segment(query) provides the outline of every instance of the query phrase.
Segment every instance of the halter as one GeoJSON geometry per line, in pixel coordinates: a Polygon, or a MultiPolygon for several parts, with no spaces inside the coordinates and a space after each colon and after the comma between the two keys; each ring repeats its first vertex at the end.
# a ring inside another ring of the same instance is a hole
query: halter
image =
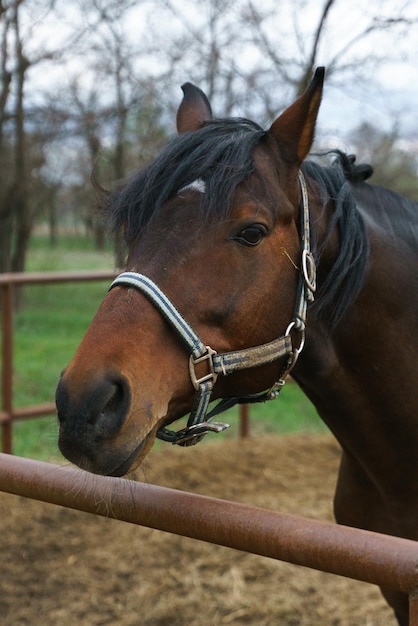
{"type": "Polygon", "coordinates": [[[230,425],[223,423],[210,421],[217,415],[236,404],[260,402],[277,398],[304,345],[306,316],[308,301],[313,301],[316,287],[316,270],[315,263],[310,247],[309,209],[306,183],[303,174],[299,171],[299,180],[301,192],[301,266],[293,318],[282,336],[266,344],[236,351],[226,352],[220,354],[204,343],[168,298],[151,279],[135,272],[123,272],[112,283],[109,290],[116,286],[134,287],[148,298],[172,327],[185,345],[189,353],[189,373],[195,392],[194,402],[186,427],[178,431],[169,430],[164,426],[157,431],[157,438],[179,445],[186,446],[197,444],[208,432],[221,432],[230,425]],[[208,412],[214,385],[219,374],[226,376],[236,371],[268,364],[287,355],[287,360],[277,382],[268,390],[260,393],[237,397],[222,398],[212,410],[208,412]],[[196,372],[196,365],[206,363],[208,373],[198,378],[196,372]],[[299,347],[293,347],[291,332],[299,333],[299,347]]]}

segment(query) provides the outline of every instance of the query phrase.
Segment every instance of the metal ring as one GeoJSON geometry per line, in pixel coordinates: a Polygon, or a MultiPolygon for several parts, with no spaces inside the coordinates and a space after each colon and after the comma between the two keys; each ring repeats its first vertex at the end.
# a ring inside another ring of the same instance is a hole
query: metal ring
{"type": "Polygon", "coordinates": [[[289,336],[293,328],[296,331],[300,333],[301,337],[300,343],[298,348],[297,349],[293,349],[293,352],[298,352],[298,354],[303,350],[305,343],[305,329],[300,329],[296,326],[296,322],[292,321],[287,328],[285,332],[285,336],[289,336]]]}
{"type": "Polygon", "coordinates": [[[289,336],[292,329],[296,326],[296,322],[294,321],[292,321],[288,326],[285,332],[285,336],[289,336]]]}

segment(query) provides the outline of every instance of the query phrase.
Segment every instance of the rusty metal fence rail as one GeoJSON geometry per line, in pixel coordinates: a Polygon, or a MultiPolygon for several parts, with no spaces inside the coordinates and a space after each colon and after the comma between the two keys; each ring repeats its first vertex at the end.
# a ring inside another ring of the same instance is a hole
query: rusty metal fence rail
{"type": "Polygon", "coordinates": [[[13,397],[13,336],[14,296],[15,289],[21,286],[73,283],[78,282],[111,281],[117,276],[117,271],[110,271],[94,270],[96,271],[60,272],[6,273],[0,274],[0,294],[2,326],[2,370],[0,419],[2,438],[2,452],[7,453],[12,453],[12,429],[13,421],[55,414],[55,403],[46,403],[18,408],[14,408],[13,397]]]}
{"type": "Polygon", "coordinates": [[[418,626],[418,542],[275,512],[242,504],[147,484],[116,478],[95,476],[73,468],[0,454],[0,490],[13,494],[132,523],[252,553],[375,584],[408,594],[410,601],[410,626],[418,626]]]}

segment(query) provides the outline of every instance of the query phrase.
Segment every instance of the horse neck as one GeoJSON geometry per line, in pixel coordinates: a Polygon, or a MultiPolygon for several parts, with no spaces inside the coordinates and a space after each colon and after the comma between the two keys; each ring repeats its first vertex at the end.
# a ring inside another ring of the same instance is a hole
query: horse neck
{"type": "MultiPolygon", "coordinates": [[[[415,356],[418,349],[418,338],[407,331],[416,324],[418,312],[418,294],[407,290],[406,285],[416,280],[416,267],[411,249],[400,240],[392,241],[384,230],[374,227],[365,214],[370,248],[369,268],[363,288],[335,327],[330,327],[326,317],[317,316],[314,308],[308,312],[305,347],[293,372],[293,376],[314,404],[323,420],[334,433],[344,449],[360,460],[378,483],[382,455],[393,468],[394,481],[411,462],[416,467],[416,449],[418,445],[418,430],[415,424],[416,417],[417,387],[410,382],[418,377],[418,364],[415,356]],[[402,450],[402,458],[397,457],[398,452],[402,450]],[[409,433],[407,442],[404,433],[409,433]]],[[[336,252],[332,237],[326,252],[319,262],[318,273],[321,281],[328,271],[336,252]]],[[[327,219],[326,214],[321,215],[313,204],[312,222],[320,243],[325,231],[322,221],[327,219]]]]}

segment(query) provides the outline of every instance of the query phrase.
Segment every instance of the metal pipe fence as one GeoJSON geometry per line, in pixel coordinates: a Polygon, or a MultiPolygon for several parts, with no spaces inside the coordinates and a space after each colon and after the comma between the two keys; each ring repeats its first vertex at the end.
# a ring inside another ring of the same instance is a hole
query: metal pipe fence
{"type": "Polygon", "coordinates": [[[224,500],[118,478],[96,476],[73,468],[0,454],[0,490],[10,493],[155,529],[351,578],[385,587],[408,594],[410,601],[410,626],[418,626],[418,542],[281,513],[224,500]]]}

